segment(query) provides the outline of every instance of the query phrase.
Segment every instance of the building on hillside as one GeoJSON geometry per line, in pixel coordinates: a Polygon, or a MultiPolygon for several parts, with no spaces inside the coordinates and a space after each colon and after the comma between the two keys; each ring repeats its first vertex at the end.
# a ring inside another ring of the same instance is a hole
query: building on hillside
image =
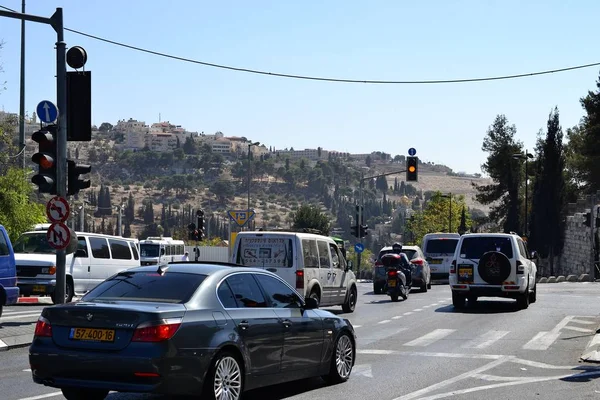
{"type": "Polygon", "coordinates": [[[182,135],[179,135],[171,133],[149,133],[147,136],[147,145],[151,151],[159,152],[172,151],[177,148],[178,138],[181,144],[181,139],[182,135]]]}
{"type": "Polygon", "coordinates": [[[321,149],[311,149],[297,150],[289,149],[291,150],[284,149],[286,150],[277,150],[273,152],[275,155],[279,155],[283,157],[289,157],[293,159],[300,159],[304,158],[313,161],[324,160],[328,159],[329,151],[321,149]]]}
{"type": "Polygon", "coordinates": [[[224,154],[230,154],[232,151],[232,142],[229,140],[225,138],[219,138],[221,139],[211,140],[209,143],[211,147],[213,153],[224,154]]]}
{"type": "Polygon", "coordinates": [[[147,144],[147,137],[149,129],[145,122],[135,120],[131,118],[128,120],[119,120],[113,128],[113,131],[124,134],[125,142],[123,148],[129,150],[142,150],[147,144]]]}

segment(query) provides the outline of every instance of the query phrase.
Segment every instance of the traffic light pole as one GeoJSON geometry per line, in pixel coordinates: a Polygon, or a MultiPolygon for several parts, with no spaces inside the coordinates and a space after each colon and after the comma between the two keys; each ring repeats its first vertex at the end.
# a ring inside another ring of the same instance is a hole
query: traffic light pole
{"type": "MultiPolygon", "coordinates": [[[[58,116],[57,149],[57,194],[62,197],[66,197],[67,187],[66,188],[67,165],[66,159],[67,147],[66,115],[67,111],[66,63],[66,44],[64,41],[64,36],[63,15],[62,8],[57,8],[54,14],[49,18],[21,13],[0,10],[0,17],[5,17],[51,25],[57,34],[56,51],[57,106],[59,111],[58,116]]],[[[57,250],[56,255],[56,272],[55,303],[65,303],[66,250],[57,250]]]]}

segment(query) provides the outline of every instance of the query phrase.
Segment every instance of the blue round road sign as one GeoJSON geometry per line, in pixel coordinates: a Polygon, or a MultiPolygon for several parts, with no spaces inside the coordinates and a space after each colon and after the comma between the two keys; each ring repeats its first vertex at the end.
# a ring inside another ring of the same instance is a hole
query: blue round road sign
{"type": "Polygon", "coordinates": [[[37,115],[42,122],[47,123],[51,123],[55,121],[58,116],[58,110],[55,104],[50,101],[42,101],[37,105],[36,110],[37,115]]]}
{"type": "Polygon", "coordinates": [[[416,149],[414,148],[409,148],[408,153],[411,156],[415,156],[416,154],[416,149]]]}
{"type": "Polygon", "coordinates": [[[362,253],[364,250],[364,245],[360,243],[358,243],[354,245],[355,252],[360,253],[362,253]]]}

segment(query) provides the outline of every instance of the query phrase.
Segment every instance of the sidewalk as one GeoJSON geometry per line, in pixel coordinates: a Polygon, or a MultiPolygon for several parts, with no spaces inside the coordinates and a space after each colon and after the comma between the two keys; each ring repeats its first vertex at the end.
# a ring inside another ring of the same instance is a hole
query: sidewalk
{"type": "Polygon", "coordinates": [[[4,313],[0,320],[0,352],[15,348],[28,346],[32,341],[37,320],[40,313],[39,311],[21,312],[17,313],[4,313]]]}

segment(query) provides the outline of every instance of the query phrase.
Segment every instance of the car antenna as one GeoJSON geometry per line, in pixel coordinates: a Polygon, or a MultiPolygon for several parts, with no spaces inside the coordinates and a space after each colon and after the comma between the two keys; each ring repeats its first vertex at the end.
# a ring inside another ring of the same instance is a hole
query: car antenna
{"type": "Polygon", "coordinates": [[[167,270],[163,269],[163,267],[159,262],[157,272],[159,275],[163,275],[166,271],[167,270]]]}

